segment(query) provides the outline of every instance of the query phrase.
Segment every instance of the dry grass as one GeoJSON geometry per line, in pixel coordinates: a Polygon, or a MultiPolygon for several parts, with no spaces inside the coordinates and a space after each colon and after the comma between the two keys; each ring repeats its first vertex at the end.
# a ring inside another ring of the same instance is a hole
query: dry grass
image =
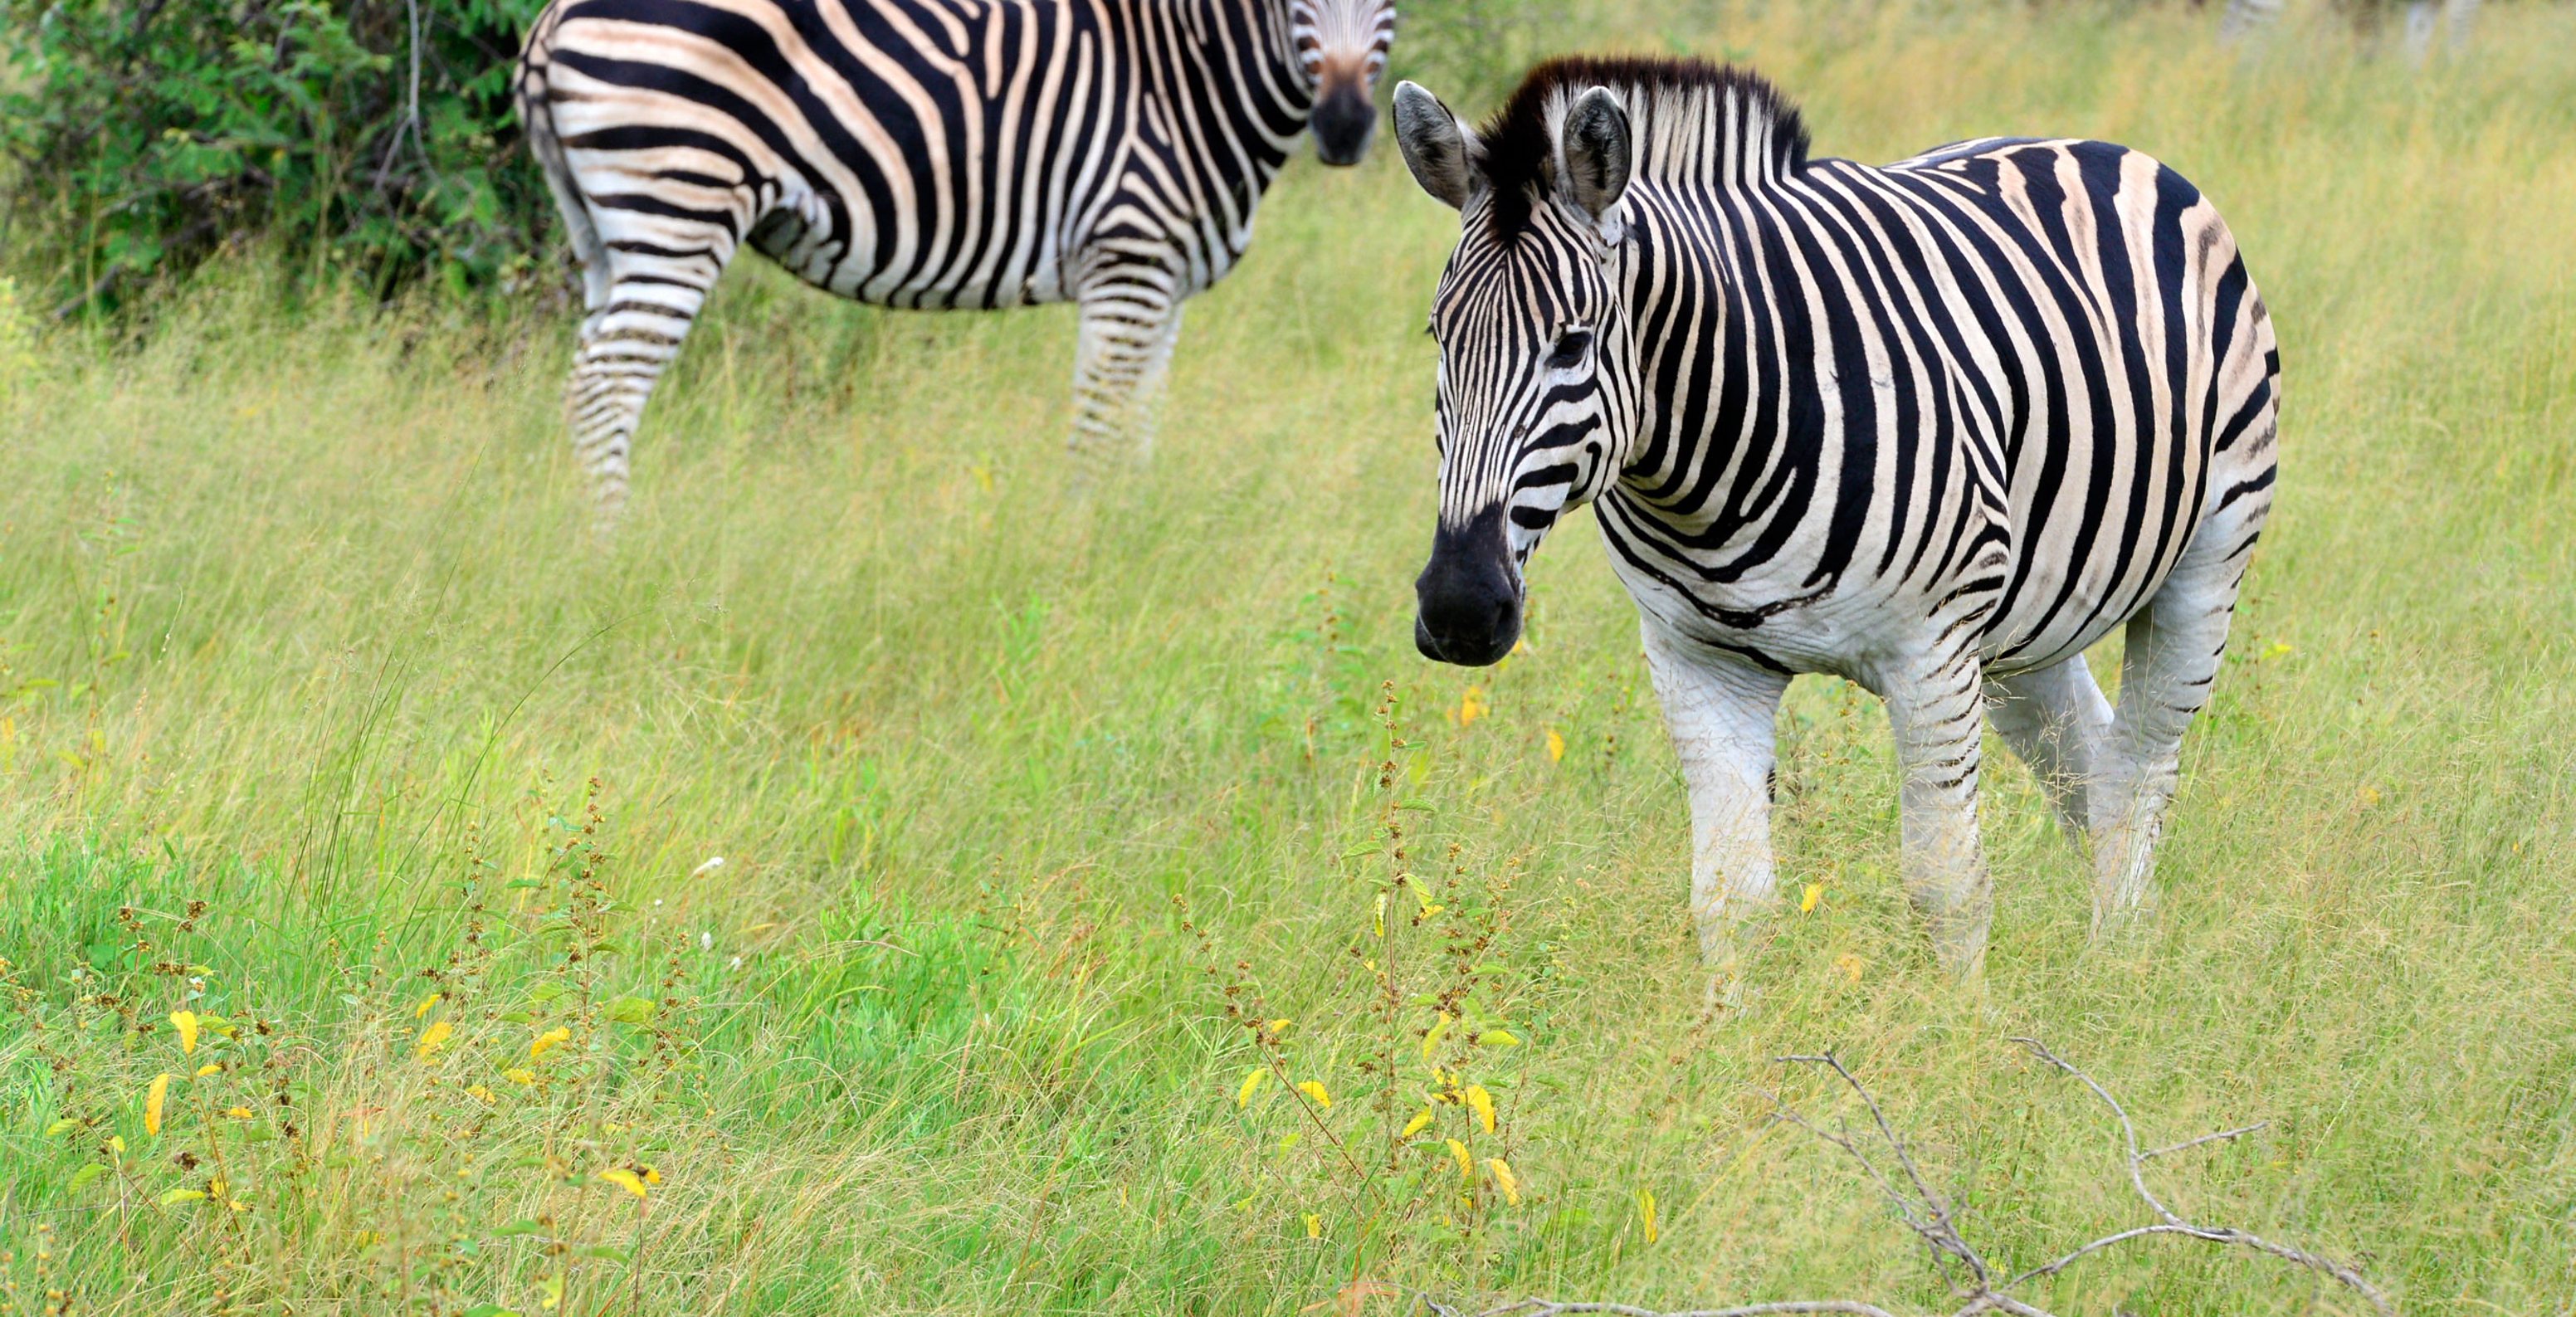
{"type": "MultiPolygon", "coordinates": [[[[569,324],[321,307],[282,322],[255,274],[210,281],[137,345],[1,331],[0,950],[26,995],[0,1043],[0,1308],[89,1313],[487,1311],[628,1312],[1299,1312],[1350,1282],[1686,1304],[1842,1293],[1932,1308],[1936,1272],[1832,1151],[1771,1122],[1765,1088],[1830,1112],[1830,1094],[1769,1058],[1831,1046],[1865,1076],[2006,1264],[2132,1221],[2098,1117],[2003,1039],[2039,1035],[2121,1091],[2156,1143],[2266,1119],[2261,1135],[2174,1159],[2171,1184],[2207,1216],[2353,1258],[2410,1311],[2564,1313],[2576,1288],[2576,860],[2576,645],[2576,287],[2576,20],[2563,8],[2491,5],[2476,59],[2413,76],[2320,28],[2241,58],[2211,54],[2206,16],[1834,11],[1732,18],[1721,36],[1621,8],[1598,29],[1754,59],[1807,104],[1824,152],[1881,159],[1972,132],[2081,132],[2144,145],[2192,176],[2228,212],[2280,323],[2288,386],[2283,493],[2164,850],[2161,924],[2134,952],[2087,953],[2085,877],[2017,767],[1995,772],[1986,816],[2001,897],[1988,983],[1970,996],[1935,975],[1894,884],[1894,775],[1875,703],[1845,684],[1801,681],[1784,716],[1783,878],[1818,897],[1758,954],[1753,1018],[1705,1021],[1683,906],[1685,810],[1621,597],[1589,535],[1559,534],[1535,567],[1532,651],[1487,674],[1432,667],[1411,654],[1409,580],[1430,528],[1429,351],[1417,328],[1453,222],[1385,154],[1354,175],[1297,168],[1273,198],[1249,267],[1192,309],[1156,465],[1098,506],[1059,499],[1067,316],[905,317],[827,303],[748,268],[727,284],[647,425],[632,532],[609,554],[588,551],[554,401],[569,324]],[[601,953],[572,963],[583,780],[597,776],[601,953]],[[208,1184],[208,1145],[249,1166],[212,1199],[157,1200],[208,1184]],[[183,1055],[170,1014],[229,1024],[183,1055]],[[167,1071],[165,1124],[145,1130],[148,1081],[167,1071]],[[641,1201],[601,1175],[654,1169],[641,1201]]],[[[2045,1293],[2058,1313],[2339,1312],[2350,1299],[2250,1260],[2176,1250],[2084,1263],[2045,1293]]]]}

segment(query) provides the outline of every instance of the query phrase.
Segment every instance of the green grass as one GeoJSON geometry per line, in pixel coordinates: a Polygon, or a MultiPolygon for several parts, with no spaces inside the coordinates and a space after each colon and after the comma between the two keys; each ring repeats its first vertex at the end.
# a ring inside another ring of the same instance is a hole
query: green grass
{"type": "MultiPolygon", "coordinates": [[[[1984,816],[2000,900],[1983,990],[1939,978],[1894,882],[1894,769],[1875,702],[1846,684],[1802,679],[1783,718],[1783,880],[1823,891],[1755,954],[1750,1016],[1706,1020],[1684,903],[1686,810],[1621,595],[1584,528],[1557,534],[1534,567],[1531,650],[1491,673],[1433,667],[1410,649],[1410,589],[1434,505],[1422,313],[1455,224],[1384,152],[1354,174],[1295,167],[1268,202],[1249,264],[1191,308],[1156,461],[1092,505],[1062,497],[1069,316],[898,316],[824,301],[749,263],[727,282],[648,419],[627,533],[594,552],[557,426],[570,317],[319,306],[288,319],[254,269],[218,273],[131,343],[69,330],[0,346],[0,947],[23,991],[0,1041],[0,1308],[89,1313],[516,1311],[578,1313],[1298,1313],[1353,1279],[1453,1294],[1542,1292],[1673,1307],[1833,1294],[1928,1310],[1943,1284],[1854,1167],[1771,1117],[1773,1092],[1826,1116],[1858,1110],[1777,1054],[1837,1048],[1967,1203],[1970,1237],[2019,1265],[2140,1220],[2100,1109],[2003,1040],[2034,1033],[2118,1090],[2157,1143],[2262,1120],[2258,1136],[2158,1163],[2168,1195],[2201,1217],[2357,1260],[2411,1312],[2566,1313],[2576,1289],[2576,547],[2576,15],[2491,5],[2475,61],[2418,75],[2305,29],[2239,60],[2185,14],[1737,18],[1722,36],[1630,14],[1605,30],[1754,59],[1807,105],[1823,152],[1879,160],[1971,133],[2074,132],[2139,144],[2183,170],[2229,215],[2277,321],[2287,371],[2282,492],[2163,846],[2161,921],[2137,948],[2086,950],[2087,879],[2021,769],[1995,754],[1984,816]],[[1419,1030],[1467,1008],[1518,1044],[1441,1042],[1433,1057],[1496,1099],[1496,1133],[1456,1106],[1379,1169],[1429,1079],[1419,1030]],[[163,1193],[209,1186],[184,1150],[222,1151],[243,1211],[163,1193]],[[182,1060],[169,1012],[230,1020],[182,1060]],[[659,1173],[642,1203],[595,1176],[626,1164],[659,1173]],[[145,1085],[168,1071],[169,1123],[145,1132],[145,1085]],[[1328,1112],[1297,1100],[1280,1077],[1328,1085],[1328,1112]],[[1293,1021],[1265,1044],[1228,1013],[1293,1021]],[[1448,1137],[1478,1164],[1465,1202],[1448,1137]]],[[[2263,1260],[2154,1240],[2033,1291],[2059,1313],[2352,1312],[2355,1299],[2263,1260]]]]}

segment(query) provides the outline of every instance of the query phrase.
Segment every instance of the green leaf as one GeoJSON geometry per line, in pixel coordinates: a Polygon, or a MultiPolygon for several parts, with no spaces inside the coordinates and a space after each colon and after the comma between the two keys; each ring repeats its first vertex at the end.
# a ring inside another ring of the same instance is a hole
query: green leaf
{"type": "Polygon", "coordinates": [[[629,1261],[627,1253],[613,1246],[602,1244],[594,1244],[575,1250],[580,1256],[598,1259],[622,1262],[629,1261]]]}
{"type": "Polygon", "coordinates": [[[518,1311],[489,1303],[474,1306],[464,1311],[461,1317],[520,1317],[518,1311]]]}
{"type": "Polygon", "coordinates": [[[612,1001],[605,1010],[611,1020],[622,1023],[639,1025],[648,1022],[655,1012],[655,1003],[649,999],[631,996],[623,996],[612,1001]]]}
{"type": "Polygon", "coordinates": [[[53,1137],[81,1127],[83,1122],[75,1118],[66,1117],[56,1120],[49,1124],[45,1132],[47,1137],[53,1137]]]}
{"type": "Polygon", "coordinates": [[[538,1233],[542,1228],[539,1222],[532,1219],[522,1218],[494,1229],[491,1233],[496,1237],[511,1237],[538,1233]]]}
{"type": "Polygon", "coordinates": [[[73,1173],[68,1182],[68,1188],[74,1190],[82,1188],[104,1175],[109,1169],[105,1163],[91,1163],[83,1166],[73,1173]]]}
{"type": "Polygon", "coordinates": [[[161,1195],[158,1200],[159,1205],[167,1207],[181,1202],[203,1200],[208,1196],[202,1190],[186,1189],[172,1189],[161,1195]]]}

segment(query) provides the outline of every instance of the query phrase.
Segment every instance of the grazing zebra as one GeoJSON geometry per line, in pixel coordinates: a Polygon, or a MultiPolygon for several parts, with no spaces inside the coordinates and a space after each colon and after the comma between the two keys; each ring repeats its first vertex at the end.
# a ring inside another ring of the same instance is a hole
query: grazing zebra
{"type": "Polygon", "coordinates": [[[1568,58],[1536,67],[1493,120],[1472,132],[1421,86],[1398,87],[1395,126],[1407,165],[1428,193],[1462,212],[1463,234],[1434,295],[1440,495],[1433,550],[1418,583],[1417,647],[1431,659],[1480,666],[1504,657],[1520,632],[1527,556],[1570,507],[1591,502],[1617,572],[1641,610],[1644,648],[1693,804],[1692,900],[1704,956],[1731,961],[1734,922],[1775,898],[1768,823],[1776,707],[1792,673],[1838,673],[1884,698],[1901,760],[1902,879],[1945,969],[1965,975],[1980,966],[1992,908],[1975,813],[1982,723],[1988,718],[2044,781],[2069,835],[2091,837],[2097,933],[2142,903],[2186,725],[2205,702],[2274,479],[2277,358],[2270,326],[2228,229],[2192,184],[2143,154],[2095,141],[1988,139],[1947,146],[1884,168],[1810,157],[1798,113],[1756,75],[1694,62],[1568,58]],[[2124,620],[2128,635],[2116,716],[2089,675],[2081,651],[2124,620]]]}
{"type": "Polygon", "coordinates": [[[1393,33],[1391,0],[554,0],[533,25],[515,75],[521,115],[584,270],[586,310],[567,396],[577,458],[591,476],[605,523],[626,498],[630,442],[648,396],[727,262],[745,242],[816,286],[845,297],[898,308],[998,308],[1070,300],[1079,304],[1075,447],[1102,454],[1126,436],[1141,454],[1185,298],[1222,278],[1247,249],[1256,205],[1302,129],[1313,128],[1321,161],[1346,166],[1362,159],[1376,116],[1370,99],[1393,33]]]}

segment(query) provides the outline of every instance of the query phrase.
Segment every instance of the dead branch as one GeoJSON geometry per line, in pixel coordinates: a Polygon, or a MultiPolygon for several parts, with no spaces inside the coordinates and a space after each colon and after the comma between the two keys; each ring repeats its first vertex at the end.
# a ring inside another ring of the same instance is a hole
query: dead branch
{"type": "MultiPolygon", "coordinates": [[[[2169,1235],[2247,1249],[2314,1271],[2359,1294],[2382,1317],[2394,1317],[2390,1301],[2348,1265],[2238,1229],[2197,1224],[2172,1211],[2148,1186],[2143,1170],[2150,1160],[2207,1144],[2229,1142],[2265,1127],[2263,1121],[2141,1151],[2133,1122],[2123,1106],[2104,1086],[2033,1038],[2013,1037],[2039,1060],[2083,1083],[2112,1113],[2119,1124],[2131,1188],[2159,1220],[2094,1239],[1997,1284],[1988,1262],[1957,1228],[1957,1198],[1946,1198],[1932,1187],[1871,1092],[1831,1053],[1779,1057],[1781,1063],[1826,1067],[1866,1105],[1875,1126],[1877,1144],[1898,1170],[1893,1176],[1844,1124],[1827,1131],[1775,1096],[1776,1118],[1845,1151],[1874,1181],[1906,1227],[1923,1241],[1947,1276],[1953,1264],[1965,1269],[1967,1280],[1954,1289],[1961,1302],[1946,1317],[2001,1313],[2016,1317],[2054,1317],[2012,1293],[2027,1283],[2056,1275],[2078,1260],[2133,1240],[2169,1235]]],[[[1768,1317],[1791,1314],[1839,1314],[1845,1317],[1897,1317],[1892,1311],[1864,1301],[1845,1299],[1798,1300],[1669,1312],[1609,1302],[1525,1299],[1472,1312],[1417,1292],[1420,1309],[1432,1317],[1570,1317],[1575,1314],[1603,1314],[1609,1317],[1768,1317]]]]}

